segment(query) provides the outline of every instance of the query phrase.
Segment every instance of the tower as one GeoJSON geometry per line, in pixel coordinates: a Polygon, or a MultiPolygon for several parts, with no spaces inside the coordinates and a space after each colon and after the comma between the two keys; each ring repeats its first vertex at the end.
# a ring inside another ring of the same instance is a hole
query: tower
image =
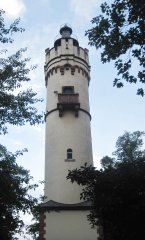
{"type": "Polygon", "coordinates": [[[92,229],[87,220],[87,214],[89,213],[90,205],[88,202],[84,202],[80,200],[81,187],[76,184],[70,183],[66,178],[68,171],[76,168],[80,168],[84,163],[93,164],[90,122],[91,118],[89,106],[89,98],[88,89],[90,78],[90,69],[88,55],[88,50],[79,46],[79,42],[75,38],[71,37],[72,29],[65,24],[60,30],[61,37],[54,42],[54,47],[50,49],[46,48],[46,61],[44,69],[47,92],[46,118],[46,132],[45,155],[45,200],[41,207],[41,219],[40,240],[97,240],[97,229],[92,229]]]}

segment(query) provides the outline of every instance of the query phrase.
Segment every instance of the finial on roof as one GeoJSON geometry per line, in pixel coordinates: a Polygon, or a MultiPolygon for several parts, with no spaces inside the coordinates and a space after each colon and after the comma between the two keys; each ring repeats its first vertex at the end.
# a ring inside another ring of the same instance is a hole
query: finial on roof
{"type": "Polygon", "coordinates": [[[61,26],[60,33],[62,36],[62,38],[70,38],[70,37],[72,33],[72,28],[70,27],[66,24],[62,27],[61,26]]]}

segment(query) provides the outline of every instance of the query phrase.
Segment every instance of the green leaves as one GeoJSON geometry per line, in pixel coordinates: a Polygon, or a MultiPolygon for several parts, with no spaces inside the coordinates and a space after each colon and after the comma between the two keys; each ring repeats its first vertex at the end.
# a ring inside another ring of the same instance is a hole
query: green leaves
{"type": "Polygon", "coordinates": [[[70,171],[67,177],[69,179],[73,182],[76,182],[83,187],[81,195],[80,195],[83,200],[91,201],[93,207],[88,216],[88,219],[93,227],[100,226],[103,230],[101,230],[100,235],[105,240],[132,240],[141,239],[145,232],[144,228],[145,222],[145,154],[145,150],[142,150],[143,143],[142,136],[144,136],[144,132],[137,131],[132,133],[126,132],[121,136],[118,139],[116,143],[116,150],[113,154],[116,158],[112,158],[105,156],[101,161],[103,169],[98,170],[91,166],[86,165],[78,169],[70,171]]]}
{"type": "Polygon", "coordinates": [[[0,133],[3,133],[3,128],[7,129],[6,128],[7,123],[15,125],[20,125],[20,126],[24,125],[28,122],[30,125],[34,125],[37,123],[41,123],[42,115],[37,114],[37,108],[30,106],[41,100],[35,98],[36,94],[30,89],[27,90],[19,93],[16,96],[11,93],[7,93],[1,92],[0,95],[1,107],[0,114],[1,118],[0,123],[0,133]]]}
{"type": "MultiPolygon", "coordinates": [[[[29,74],[32,69],[35,69],[35,67],[28,66],[30,59],[22,57],[26,50],[27,49],[21,49],[9,57],[7,50],[1,50],[0,53],[0,134],[7,134],[7,125],[9,124],[22,126],[28,123],[32,125],[42,122],[42,115],[37,113],[38,112],[34,104],[43,100],[37,98],[37,93],[31,89],[27,89],[25,84],[31,80],[29,74]]],[[[35,190],[38,184],[31,184],[32,177],[30,176],[29,171],[18,165],[16,161],[19,156],[23,155],[27,150],[18,151],[14,154],[7,151],[6,147],[0,145],[0,240],[9,240],[16,239],[14,235],[21,232],[24,225],[24,223],[20,216],[20,212],[26,213],[31,213],[38,202],[37,199],[32,196],[30,190],[35,190]]],[[[8,28],[5,26],[4,15],[4,11],[0,10],[0,40],[1,44],[13,42],[12,35],[13,33],[25,31],[18,26],[20,20],[16,19],[8,28]]]]}
{"type": "Polygon", "coordinates": [[[22,28],[18,27],[20,20],[21,19],[17,19],[8,27],[10,28],[6,28],[5,25],[3,14],[4,16],[5,12],[4,11],[0,9],[0,42],[3,43],[12,43],[13,41],[13,39],[9,36],[12,36],[13,33],[18,32],[22,32],[25,30],[22,28]]]}
{"type": "MultiPolygon", "coordinates": [[[[120,78],[116,82],[116,77],[113,86],[123,87],[125,82],[132,83],[143,84],[145,80],[145,73],[143,69],[145,66],[145,59],[144,55],[145,49],[145,34],[144,36],[145,29],[144,18],[145,6],[142,0],[141,1],[133,0],[115,0],[114,3],[109,6],[106,2],[101,5],[102,14],[92,19],[92,24],[96,26],[86,32],[87,37],[88,35],[89,40],[89,44],[97,49],[102,48],[101,57],[101,61],[104,63],[109,62],[115,59],[115,67],[120,78]],[[135,61],[135,65],[137,69],[137,74],[134,70],[134,59],[135,61]],[[121,62],[121,67],[119,62],[121,62]]],[[[136,91],[138,95],[144,96],[144,91],[142,87],[136,91]]]]}
{"type": "Polygon", "coordinates": [[[118,139],[116,143],[116,149],[117,149],[114,153],[113,151],[113,155],[115,155],[117,159],[117,161],[128,161],[128,162],[137,160],[138,158],[140,159],[144,157],[145,157],[145,151],[142,150],[143,142],[142,138],[145,134],[144,132],[136,131],[132,133],[126,132],[121,136],[118,139]]]}
{"type": "Polygon", "coordinates": [[[20,231],[24,224],[20,216],[20,211],[24,212],[30,212],[33,207],[37,204],[37,199],[32,197],[29,193],[29,190],[35,189],[37,186],[37,184],[31,184],[32,177],[29,175],[29,171],[20,166],[16,162],[17,156],[24,155],[22,154],[28,150],[26,149],[13,153],[7,151],[6,147],[0,145],[0,201],[0,239],[5,239],[9,240],[14,239],[13,236],[15,233],[20,231]]]}
{"type": "MultiPolygon", "coordinates": [[[[35,66],[31,67],[32,66],[28,67],[29,62],[30,58],[24,58],[23,55],[27,49],[21,49],[11,56],[6,56],[8,55],[7,51],[1,51],[0,56],[1,56],[0,61],[0,134],[4,134],[7,133],[7,124],[17,125],[21,126],[29,122],[32,125],[42,123],[42,114],[38,114],[38,112],[34,104],[43,100],[36,98],[37,94],[32,89],[28,89],[24,90],[24,84],[31,81],[29,74],[32,69],[35,69],[35,66]]],[[[24,30],[18,27],[19,19],[15,20],[10,26],[9,28],[5,28],[5,25],[3,16],[4,12],[0,9],[0,43],[8,43],[14,41],[9,37],[15,32],[21,32],[24,30]]]]}

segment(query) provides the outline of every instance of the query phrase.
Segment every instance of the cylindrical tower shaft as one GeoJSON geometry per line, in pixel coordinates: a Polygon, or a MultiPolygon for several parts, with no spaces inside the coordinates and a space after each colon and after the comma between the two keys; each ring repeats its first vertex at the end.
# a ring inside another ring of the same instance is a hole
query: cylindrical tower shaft
{"type": "Polygon", "coordinates": [[[90,202],[80,202],[80,196],[81,188],[77,184],[71,183],[66,179],[69,170],[81,167],[84,163],[93,164],[91,134],[90,125],[91,115],[90,117],[89,100],[88,87],[90,79],[90,69],[88,57],[88,50],[80,47],[78,41],[71,37],[72,29],[66,25],[60,29],[61,38],[57,39],[54,44],[54,47],[50,49],[46,49],[45,77],[47,90],[46,121],[45,166],[45,200],[41,207],[40,236],[40,240],[97,240],[97,229],[92,229],[87,220],[87,215],[91,207],[90,202]]]}
{"type": "Polygon", "coordinates": [[[72,31],[68,26],[64,26],[60,31],[62,37],[56,40],[52,49],[46,49],[46,54],[45,75],[47,91],[46,122],[46,143],[45,147],[46,151],[45,156],[45,191],[46,201],[51,200],[63,203],[75,203],[80,202],[80,187],[75,184],[71,184],[66,178],[69,170],[81,167],[84,163],[93,164],[92,155],[92,149],[90,125],[90,117],[88,87],[90,79],[90,69],[88,57],[88,50],[80,47],[78,41],[70,36],[72,31]]]}

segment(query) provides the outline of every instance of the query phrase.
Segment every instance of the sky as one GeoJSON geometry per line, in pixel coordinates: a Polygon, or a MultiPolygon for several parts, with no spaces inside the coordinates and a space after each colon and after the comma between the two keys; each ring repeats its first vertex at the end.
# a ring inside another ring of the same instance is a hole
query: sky
{"type": "MultiPolygon", "coordinates": [[[[53,47],[53,43],[59,35],[60,28],[63,24],[67,23],[72,26],[74,36],[79,40],[80,46],[89,49],[89,54],[91,70],[91,80],[89,88],[90,102],[90,106],[92,118],[91,125],[94,162],[95,166],[99,166],[99,161],[103,156],[110,155],[115,149],[115,143],[118,137],[126,131],[134,132],[138,130],[145,131],[145,98],[136,95],[137,86],[126,84],[124,88],[118,89],[113,87],[113,80],[116,76],[116,72],[113,63],[102,64],[100,60],[100,51],[96,51],[96,48],[88,46],[88,40],[84,32],[92,27],[91,20],[95,16],[100,14],[100,5],[103,0],[15,0],[0,0],[0,7],[6,11],[6,18],[7,24],[11,23],[15,18],[21,17],[20,26],[25,28],[25,32],[21,33],[17,33],[14,37],[15,41],[11,46],[7,46],[9,53],[15,53],[19,48],[28,47],[26,55],[31,58],[31,64],[37,64],[38,66],[36,70],[30,73],[31,81],[26,87],[32,87],[38,94],[38,96],[44,99],[43,103],[37,105],[39,111],[44,114],[45,110],[45,102],[46,92],[44,76],[45,49],[53,47]]],[[[27,125],[22,127],[9,126],[9,134],[0,137],[0,142],[13,152],[19,149],[28,148],[28,152],[23,155],[17,162],[30,171],[30,174],[34,177],[34,181],[44,180],[44,162],[45,124],[42,125],[32,126],[27,125]]],[[[38,189],[36,194],[43,194],[42,186],[38,189]]]]}

